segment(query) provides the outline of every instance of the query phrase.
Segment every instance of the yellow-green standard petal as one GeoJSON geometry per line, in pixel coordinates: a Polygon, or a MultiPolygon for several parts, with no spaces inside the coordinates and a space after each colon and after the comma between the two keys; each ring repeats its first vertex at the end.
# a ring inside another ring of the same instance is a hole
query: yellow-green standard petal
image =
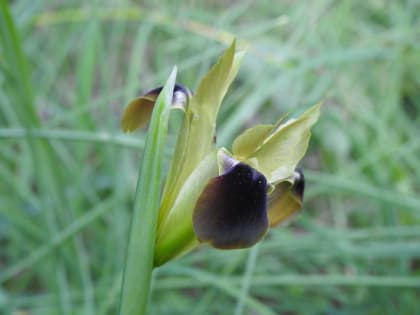
{"type": "Polygon", "coordinates": [[[250,155],[248,159],[256,159],[258,162],[258,168],[267,178],[270,183],[273,183],[284,180],[291,176],[297,165],[306,152],[310,137],[310,129],[315,123],[319,117],[321,104],[317,104],[309,109],[302,115],[296,119],[290,120],[277,128],[264,142],[257,151],[250,155]]]}
{"type": "Polygon", "coordinates": [[[270,135],[272,131],[274,126],[270,124],[263,124],[261,125],[257,125],[246,130],[239,136],[235,140],[232,146],[232,151],[235,157],[241,160],[247,159],[251,155],[261,146],[266,138],[270,135]]]}

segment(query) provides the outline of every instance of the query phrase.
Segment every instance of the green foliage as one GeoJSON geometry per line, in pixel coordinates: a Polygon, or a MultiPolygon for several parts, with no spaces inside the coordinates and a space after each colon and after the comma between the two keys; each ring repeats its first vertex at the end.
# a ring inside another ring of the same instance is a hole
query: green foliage
{"type": "MultiPolygon", "coordinates": [[[[0,2],[0,312],[9,314],[19,310],[34,314],[116,314],[138,169],[139,149],[144,147],[145,134],[123,135],[120,131],[121,112],[130,99],[164,82],[173,65],[178,64],[178,81],[196,90],[197,82],[236,35],[239,48],[248,48],[238,75],[226,97],[218,119],[217,144],[227,145],[249,126],[259,122],[275,124],[276,118],[288,112],[294,117],[313,104],[325,98],[321,118],[314,128],[308,153],[303,162],[307,183],[303,211],[290,227],[272,229],[268,237],[253,250],[219,251],[205,246],[156,270],[150,314],[279,314],[288,312],[318,314],[419,314],[420,258],[420,148],[418,140],[420,97],[419,3],[415,1],[341,1],[319,0],[309,2],[269,1],[205,2],[199,2],[144,1],[141,6],[122,2],[85,3],[81,1],[18,1],[10,2],[10,14],[5,0],[0,2]]],[[[169,144],[177,141],[169,134],[169,144]]]]}
{"type": "Polygon", "coordinates": [[[171,73],[165,85],[156,100],[147,134],[144,151],[137,183],[132,220],[130,227],[129,241],[124,269],[124,274],[121,293],[120,310],[120,315],[140,315],[147,314],[147,307],[149,298],[154,261],[155,243],[157,233],[159,204],[163,174],[163,165],[170,113],[170,109],[176,78],[176,67],[171,73]]]}

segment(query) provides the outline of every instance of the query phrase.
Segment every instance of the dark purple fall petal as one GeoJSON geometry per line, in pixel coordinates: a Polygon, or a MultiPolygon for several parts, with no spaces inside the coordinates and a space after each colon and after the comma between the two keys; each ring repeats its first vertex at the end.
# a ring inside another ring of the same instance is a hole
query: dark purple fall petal
{"type": "Polygon", "coordinates": [[[198,199],[193,216],[193,226],[198,239],[202,242],[208,242],[215,247],[223,249],[242,248],[250,247],[260,240],[266,232],[268,227],[267,207],[266,204],[267,184],[266,177],[251,167],[243,163],[238,163],[222,175],[211,179],[198,199]]]}

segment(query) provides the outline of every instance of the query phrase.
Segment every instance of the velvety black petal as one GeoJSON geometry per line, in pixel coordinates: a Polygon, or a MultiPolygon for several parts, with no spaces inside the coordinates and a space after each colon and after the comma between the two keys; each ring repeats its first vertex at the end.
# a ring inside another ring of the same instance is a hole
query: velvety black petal
{"type": "Polygon", "coordinates": [[[262,238],[266,232],[268,227],[268,222],[266,200],[267,184],[266,177],[251,167],[243,163],[238,163],[222,175],[211,179],[198,199],[193,216],[193,224],[198,241],[211,243],[214,247],[225,249],[250,247],[262,238]]]}

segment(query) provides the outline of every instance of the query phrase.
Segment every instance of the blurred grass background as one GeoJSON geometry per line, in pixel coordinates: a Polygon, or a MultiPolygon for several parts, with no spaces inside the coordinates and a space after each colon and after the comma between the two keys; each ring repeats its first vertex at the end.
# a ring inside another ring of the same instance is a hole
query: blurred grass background
{"type": "Polygon", "coordinates": [[[179,81],[192,89],[235,35],[248,51],[239,75],[223,104],[218,127],[218,144],[228,146],[241,130],[258,122],[273,122],[285,112],[297,114],[321,99],[326,99],[320,121],[315,127],[309,150],[302,164],[307,178],[305,210],[288,228],[274,228],[262,243],[250,250],[218,251],[205,246],[160,268],[155,275],[150,314],[420,314],[420,1],[352,0],[279,1],[141,1],[139,5],[129,1],[1,1],[0,38],[0,314],[116,314],[133,196],[144,134],[123,135],[119,129],[120,113],[131,98],[163,83],[174,64],[179,65],[179,81]]]}

